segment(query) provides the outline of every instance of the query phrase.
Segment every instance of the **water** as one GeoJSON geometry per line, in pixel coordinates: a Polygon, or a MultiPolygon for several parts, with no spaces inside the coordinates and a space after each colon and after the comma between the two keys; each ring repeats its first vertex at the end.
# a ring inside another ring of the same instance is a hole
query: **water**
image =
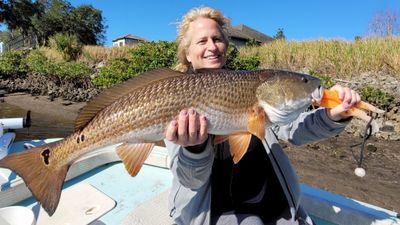
{"type": "MultiPolygon", "coordinates": [[[[34,112],[31,112],[31,127],[27,128],[13,130],[16,134],[16,140],[34,139],[49,138],[60,138],[65,137],[74,132],[74,121],[63,118],[59,118],[34,112]]],[[[27,110],[18,107],[13,105],[8,104],[4,102],[0,102],[0,118],[9,118],[26,117],[27,110]]]]}

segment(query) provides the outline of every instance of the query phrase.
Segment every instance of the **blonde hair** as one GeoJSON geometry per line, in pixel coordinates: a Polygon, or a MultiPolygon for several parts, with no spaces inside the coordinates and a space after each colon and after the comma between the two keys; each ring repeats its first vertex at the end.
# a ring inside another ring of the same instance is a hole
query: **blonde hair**
{"type": "Polygon", "coordinates": [[[190,23],[201,17],[208,18],[216,21],[221,28],[221,32],[225,43],[228,45],[228,40],[227,36],[225,32],[226,29],[230,24],[229,18],[223,15],[222,12],[216,9],[208,7],[197,7],[199,8],[194,8],[184,15],[180,24],[179,23],[177,38],[178,49],[177,51],[178,63],[175,67],[176,70],[183,72],[187,72],[189,68],[190,64],[186,57],[187,50],[190,44],[190,40],[187,36],[187,32],[190,26],[190,23]]]}

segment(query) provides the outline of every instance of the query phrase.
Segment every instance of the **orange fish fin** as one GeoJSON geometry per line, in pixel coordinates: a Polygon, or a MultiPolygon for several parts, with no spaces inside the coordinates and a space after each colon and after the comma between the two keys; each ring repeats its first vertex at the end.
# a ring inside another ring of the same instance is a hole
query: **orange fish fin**
{"type": "Polygon", "coordinates": [[[123,83],[107,89],[98,95],[85,106],[81,110],[75,122],[75,130],[79,130],[83,128],[86,124],[90,122],[96,114],[109,105],[114,102],[118,99],[137,89],[145,86],[151,83],[157,82],[162,80],[181,76],[186,74],[169,69],[165,68],[163,69],[158,69],[149,71],[144,73],[137,77],[132,78],[127,81],[123,83]]]}
{"type": "MultiPolygon", "coordinates": [[[[323,98],[321,99],[320,106],[328,108],[333,108],[340,104],[341,104],[342,101],[339,99],[338,94],[336,91],[328,90],[324,90],[323,98]]],[[[369,111],[377,113],[384,113],[385,111],[378,108],[366,102],[362,101],[360,101],[356,106],[355,104],[355,108],[363,109],[369,111]]]]}
{"type": "Polygon", "coordinates": [[[216,135],[214,138],[214,142],[215,146],[217,144],[219,144],[229,139],[229,136],[227,135],[216,135]]]}
{"type": "Polygon", "coordinates": [[[343,115],[347,116],[351,116],[356,117],[363,120],[367,122],[370,122],[368,121],[372,118],[369,116],[368,116],[366,112],[357,108],[352,108],[342,113],[343,115]]]}
{"type": "Polygon", "coordinates": [[[329,108],[333,108],[340,104],[341,104],[342,101],[340,100],[337,92],[332,90],[324,90],[323,96],[320,103],[318,105],[322,107],[329,108]]]}
{"type": "Polygon", "coordinates": [[[360,109],[364,109],[372,112],[379,113],[384,113],[385,111],[378,108],[366,102],[362,101],[358,103],[355,107],[360,109]]]}
{"type": "Polygon", "coordinates": [[[53,215],[58,205],[60,198],[63,184],[70,165],[56,165],[56,161],[52,157],[52,150],[57,143],[53,143],[44,145],[21,152],[6,156],[6,157],[0,160],[0,166],[14,171],[22,178],[27,186],[34,196],[50,216],[53,215]]]}
{"type": "Polygon", "coordinates": [[[116,151],[119,157],[120,157],[124,164],[126,169],[131,176],[136,176],[137,174],[140,170],[145,161],[149,155],[155,144],[153,143],[141,143],[137,144],[125,143],[119,146],[118,146],[116,151]]]}
{"type": "Polygon", "coordinates": [[[234,135],[230,135],[228,140],[229,140],[230,151],[234,162],[236,164],[238,163],[247,151],[248,148],[251,140],[252,135],[250,134],[232,134],[234,135]]]}
{"type": "Polygon", "coordinates": [[[261,140],[264,139],[265,135],[265,127],[267,120],[266,114],[262,107],[260,106],[255,106],[249,111],[248,116],[248,122],[247,129],[248,127],[248,132],[256,136],[261,140]]]}
{"type": "MultiPolygon", "coordinates": [[[[371,117],[367,115],[368,114],[364,111],[357,108],[352,108],[342,113],[343,115],[356,117],[367,122],[369,122],[371,119],[371,117]]],[[[378,123],[374,120],[373,120],[370,125],[371,125],[372,131],[374,133],[379,131],[379,127],[378,123]]]]}

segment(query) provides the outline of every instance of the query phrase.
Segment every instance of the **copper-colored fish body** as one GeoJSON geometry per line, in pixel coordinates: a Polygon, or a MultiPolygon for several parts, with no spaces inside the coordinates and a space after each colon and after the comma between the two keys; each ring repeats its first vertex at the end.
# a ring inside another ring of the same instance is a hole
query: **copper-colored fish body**
{"type": "MultiPolygon", "coordinates": [[[[117,143],[124,143],[117,148],[117,152],[131,175],[136,175],[152,148],[155,142],[164,139],[164,132],[169,122],[177,116],[182,109],[193,108],[208,119],[208,133],[218,135],[226,135],[244,133],[249,133],[262,138],[267,127],[273,124],[282,124],[290,122],[294,119],[311,103],[312,93],[320,92],[320,80],[307,75],[287,71],[271,70],[249,71],[227,71],[207,72],[187,75],[167,69],[161,69],[148,72],[125,83],[109,89],[98,96],[84,107],[76,121],[76,132],[63,140],[54,144],[41,146],[27,151],[12,155],[0,160],[0,166],[12,169],[22,177],[33,194],[42,205],[49,215],[53,214],[57,207],[64,179],[70,165],[77,159],[102,147],[117,143]],[[41,181],[37,181],[37,176],[41,176],[41,181]]],[[[235,149],[236,162],[242,157],[247,149],[235,149]]],[[[242,141],[238,143],[248,143],[242,141]]]]}

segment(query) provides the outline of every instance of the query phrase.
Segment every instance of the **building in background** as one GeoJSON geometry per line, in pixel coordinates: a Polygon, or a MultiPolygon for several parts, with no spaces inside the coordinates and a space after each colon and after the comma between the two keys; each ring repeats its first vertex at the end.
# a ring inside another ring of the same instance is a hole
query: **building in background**
{"type": "Polygon", "coordinates": [[[237,46],[238,47],[243,46],[248,42],[252,40],[254,40],[259,44],[261,44],[273,41],[274,39],[271,37],[254,29],[242,24],[239,25],[230,27],[227,29],[227,33],[230,39],[230,42],[237,46]]]}
{"type": "Polygon", "coordinates": [[[112,46],[129,46],[137,44],[142,42],[146,42],[147,40],[141,37],[129,34],[124,36],[116,38],[117,39],[112,40],[112,46]]]}

